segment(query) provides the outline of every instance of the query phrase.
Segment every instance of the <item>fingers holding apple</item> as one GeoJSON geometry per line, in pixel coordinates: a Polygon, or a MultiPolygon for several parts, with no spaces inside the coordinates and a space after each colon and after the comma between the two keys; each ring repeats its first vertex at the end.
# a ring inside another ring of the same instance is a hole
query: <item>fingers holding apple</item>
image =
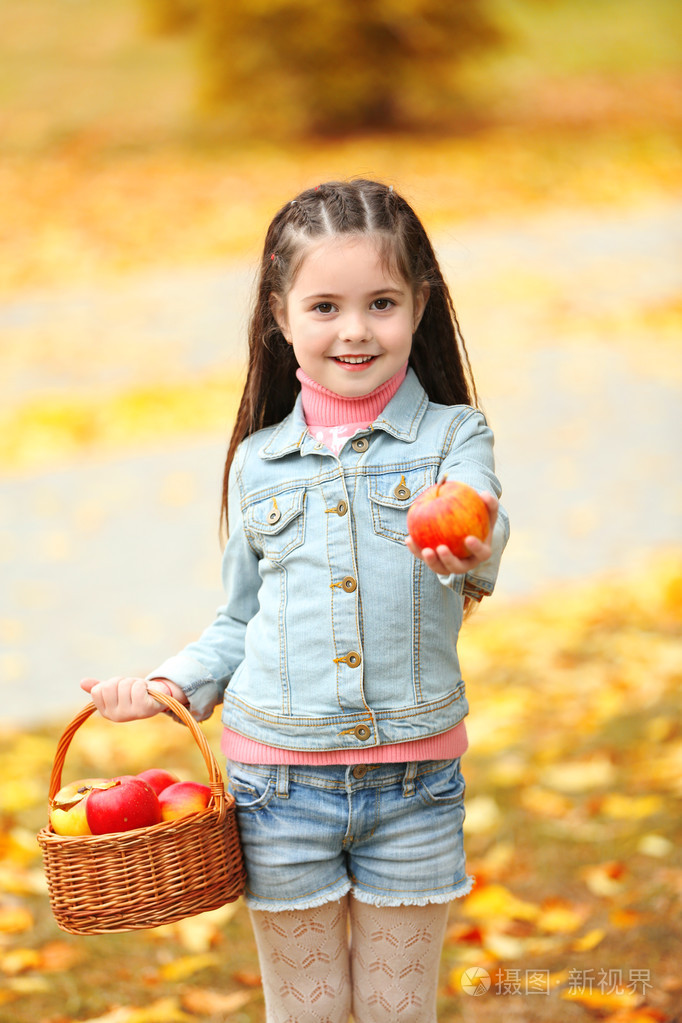
{"type": "Polygon", "coordinates": [[[445,476],[440,482],[429,488],[417,498],[408,511],[407,522],[409,533],[405,544],[413,555],[423,560],[432,571],[443,575],[467,573],[490,557],[492,550],[491,541],[498,510],[498,500],[489,492],[480,493],[460,481],[448,481],[445,476]]]}

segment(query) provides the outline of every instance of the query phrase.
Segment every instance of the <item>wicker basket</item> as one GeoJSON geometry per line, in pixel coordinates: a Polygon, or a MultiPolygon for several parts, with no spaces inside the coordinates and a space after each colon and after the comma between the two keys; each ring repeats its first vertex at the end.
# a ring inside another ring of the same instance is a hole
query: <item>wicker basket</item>
{"type": "MultiPolygon", "coordinates": [[[[42,849],[51,907],[59,927],[72,934],[98,934],[143,929],[169,923],[219,907],[238,898],[244,889],[245,875],[237,827],[233,797],[225,792],[220,770],[205,737],[185,707],[166,694],[155,691],[151,694],[169,709],[188,727],[206,763],[212,795],[206,810],[182,818],[122,833],[67,838],[54,833],[49,825],[38,833],[37,839],[42,849]]],[[[65,756],[76,731],[96,709],[90,703],[71,722],[58,743],[49,788],[50,804],[61,787],[61,775],[65,756]]]]}

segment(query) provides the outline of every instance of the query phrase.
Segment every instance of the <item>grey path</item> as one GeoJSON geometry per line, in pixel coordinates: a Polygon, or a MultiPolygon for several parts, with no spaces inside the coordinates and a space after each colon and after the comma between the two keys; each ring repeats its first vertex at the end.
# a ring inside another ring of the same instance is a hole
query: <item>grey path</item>
{"type": "MultiPolygon", "coordinates": [[[[623,309],[661,306],[682,292],[682,205],[668,203],[622,213],[554,215],[516,223],[461,225],[438,238],[438,248],[455,294],[487,413],[496,431],[498,463],[513,529],[495,600],[510,601],[586,576],[620,571],[681,540],[679,347],[662,349],[643,333],[614,341],[607,328],[623,309]]],[[[153,448],[0,479],[0,719],[17,722],[56,718],[62,722],[84,702],[77,685],[81,676],[145,672],[201,630],[220,601],[217,514],[225,438],[215,436],[161,444],[153,448]]],[[[136,385],[194,374],[243,360],[242,327],[251,274],[238,267],[149,274],[105,289],[30,295],[0,304],[0,347],[4,363],[0,393],[7,404],[38,393],[136,385]],[[44,354],[38,370],[11,356],[20,343],[44,354]]]]}

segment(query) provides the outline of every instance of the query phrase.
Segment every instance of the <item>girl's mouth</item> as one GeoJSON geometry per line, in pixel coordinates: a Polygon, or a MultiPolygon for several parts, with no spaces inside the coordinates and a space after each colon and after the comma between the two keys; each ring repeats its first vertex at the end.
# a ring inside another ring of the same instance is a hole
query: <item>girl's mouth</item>
{"type": "Polygon", "coordinates": [[[363,356],[336,356],[332,359],[337,363],[351,369],[360,368],[369,364],[375,360],[376,356],[370,355],[363,356]]]}

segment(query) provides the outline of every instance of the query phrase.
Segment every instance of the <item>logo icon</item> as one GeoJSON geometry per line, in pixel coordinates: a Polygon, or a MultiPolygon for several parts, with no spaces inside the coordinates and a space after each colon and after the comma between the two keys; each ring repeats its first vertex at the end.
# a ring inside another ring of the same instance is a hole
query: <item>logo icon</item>
{"type": "Polygon", "coordinates": [[[487,970],[481,967],[473,967],[464,971],[461,978],[461,984],[463,991],[472,996],[477,996],[485,994],[489,989],[491,985],[491,977],[487,970]]]}

